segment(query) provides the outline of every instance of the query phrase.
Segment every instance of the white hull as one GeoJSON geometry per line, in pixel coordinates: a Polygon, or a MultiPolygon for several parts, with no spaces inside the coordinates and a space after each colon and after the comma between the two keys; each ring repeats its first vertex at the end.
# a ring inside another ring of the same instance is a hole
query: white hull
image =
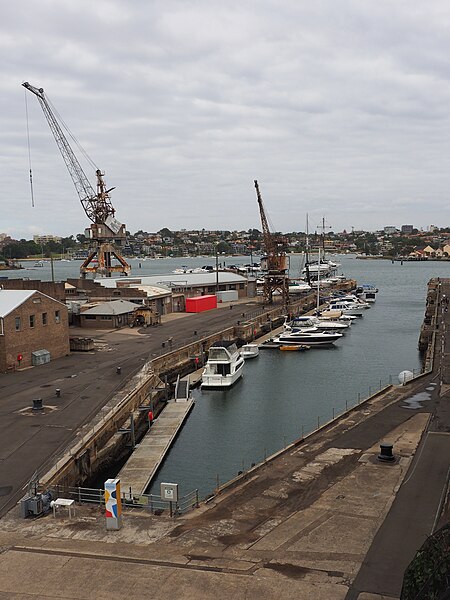
{"type": "Polygon", "coordinates": [[[332,333],[318,332],[314,333],[300,332],[293,332],[291,333],[282,334],[272,340],[283,345],[297,345],[320,346],[328,346],[333,344],[338,340],[343,337],[341,333],[332,333]]]}
{"type": "Polygon", "coordinates": [[[240,356],[246,360],[247,359],[255,358],[260,355],[259,354],[259,348],[257,344],[245,344],[240,350],[240,356]]]}
{"type": "Polygon", "coordinates": [[[228,341],[215,342],[211,347],[210,346],[208,360],[202,374],[202,379],[201,388],[229,388],[242,376],[244,363],[244,359],[240,355],[235,343],[228,341]]]}
{"type": "Polygon", "coordinates": [[[243,363],[233,374],[227,375],[212,374],[208,374],[202,373],[202,379],[201,388],[229,388],[242,376],[243,372],[243,363]]]}

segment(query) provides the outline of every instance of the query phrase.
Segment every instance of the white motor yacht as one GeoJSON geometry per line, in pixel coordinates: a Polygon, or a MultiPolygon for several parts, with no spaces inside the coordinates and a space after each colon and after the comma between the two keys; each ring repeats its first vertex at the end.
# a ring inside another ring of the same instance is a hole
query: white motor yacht
{"type": "Polygon", "coordinates": [[[356,291],[356,295],[362,300],[369,303],[374,303],[376,300],[376,294],[378,293],[378,289],[375,285],[371,284],[362,284],[356,291]]]}
{"type": "Polygon", "coordinates": [[[282,333],[274,338],[273,342],[284,345],[328,346],[333,344],[338,340],[344,336],[340,333],[336,332],[321,331],[317,329],[311,328],[307,330],[287,331],[282,333]]]}
{"type": "Polygon", "coordinates": [[[244,362],[244,358],[240,355],[235,342],[229,341],[217,341],[209,348],[208,359],[202,374],[202,379],[201,388],[226,388],[232,386],[242,375],[244,362]]]}
{"type": "Polygon", "coordinates": [[[355,303],[362,306],[364,308],[370,308],[370,305],[355,294],[346,294],[345,296],[341,296],[334,298],[330,299],[330,304],[336,302],[348,302],[355,303]]]}
{"type": "Polygon", "coordinates": [[[258,344],[250,343],[242,346],[240,350],[240,354],[244,359],[248,359],[257,357],[259,354],[259,349],[258,344]]]}
{"type": "Polygon", "coordinates": [[[293,330],[305,327],[314,327],[320,330],[335,331],[340,331],[344,330],[348,328],[348,323],[340,322],[337,320],[324,320],[312,315],[307,316],[302,316],[294,317],[290,322],[286,324],[293,330]]]}
{"type": "Polygon", "coordinates": [[[358,303],[355,303],[347,300],[347,301],[341,300],[343,301],[335,301],[329,304],[329,309],[332,311],[340,310],[339,311],[346,315],[358,316],[362,316],[365,307],[364,307],[358,303]]]}

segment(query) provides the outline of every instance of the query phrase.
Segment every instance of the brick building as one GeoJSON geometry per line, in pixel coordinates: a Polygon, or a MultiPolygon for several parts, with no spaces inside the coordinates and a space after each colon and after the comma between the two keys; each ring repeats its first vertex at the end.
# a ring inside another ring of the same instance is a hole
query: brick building
{"type": "Polygon", "coordinates": [[[13,278],[11,279],[2,279],[0,283],[0,288],[6,290],[36,290],[59,301],[64,302],[66,293],[65,290],[65,286],[63,282],[56,282],[35,280],[27,279],[13,278]]]}
{"type": "Polygon", "coordinates": [[[51,360],[70,354],[69,343],[68,312],[66,305],[36,290],[8,290],[0,289],[0,372],[4,372],[38,364],[36,352],[46,350],[51,360]]]}

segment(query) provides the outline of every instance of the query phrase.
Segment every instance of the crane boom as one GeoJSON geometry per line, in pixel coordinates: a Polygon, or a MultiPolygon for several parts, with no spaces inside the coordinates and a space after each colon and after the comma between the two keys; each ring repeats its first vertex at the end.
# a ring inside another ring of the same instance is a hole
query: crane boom
{"type": "Polygon", "coordinates": [[[284,240],[275,236],[270,230],[257,180],[254,180],[262,227],[263,238],[266,254],[261,260],[261,266],[264,273],[264,300],[271,304],[273,301],[273,296],[275,292],[280,294],[284,305],[288,306],[289,300],[288,260],[285,253],[282,248],[284,240]]]}
{"type": "Polygon", "coordinates": [[[262,200],[261,194],[259,188],[258,181],[254,179],[255,190],[256,188],[257,199],[262,227],[263,238],[266,252],[269,255],[273,255],[276,249],[276,245],[274,243],[272,235],[270,231],[262,200]]]}
{"type": "MultiPolygon", "coordinates": [[[[45,96],[43,88],[37,88],[25,81],[22,85],[37,97],[52,132],[58,147],[74,184],[84,210],[89,219],[94,223],[101,224],[107,224],[108,217],[114,217],[115,211],[112,205],[105,185],[103,179],[103,174],[98,168],[96,172],[97,180],[97,192],[96,194],[68,142],[45,96]]],[[[115,225],[113,231],[117,233],[115,225]]]]}
{"type": "Polygon", "coordinates": [[[115,219],[115,210],[112,205],[109,194],[113,188],[108,190],[103,179],[103,173],[96,168],[97,191],[95,192],[74,153],[60,126],[59,122],[46,97],[43,88],[37,88],[24,81],[23,86],[37,97],[71,177],[83,208],[92,224],[87,231],[91,242],[88,256],[81,266],[80,271],[81,276],[85,277],[89,274],[100,274],[109,277],[114,273],[125,275],[130,274],[131,268],[114,244],[115,243],[123,244],[126,239],[125,225],[115,219]],[[118,264],[113,263],[114,258],[118,264]]]}

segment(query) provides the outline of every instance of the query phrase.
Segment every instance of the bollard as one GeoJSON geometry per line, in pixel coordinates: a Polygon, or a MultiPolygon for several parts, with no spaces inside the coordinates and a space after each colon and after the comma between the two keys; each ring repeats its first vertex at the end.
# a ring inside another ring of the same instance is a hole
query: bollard
{"type": "Polygon", "coordinates": [[[58,387],[55,391],[56,397],[60,397],[61,395],[61,391],[58,387]]]}
{"type": "Polygon", "coordinates": [[[116,368],[116,372],[117,374],[121,374],[121,367],[119,366],[117,367],[116,368]]]}
{"type": "Polygon", "coordinates": [[[43,404],[42,406],[43,401],[42,398],[35,398],[37,399],[33,399],[33,403],[32,410],[35,411],[42,411],[43,409],[43,404]]]}
{"type": "Polygon", "coordinates": [[[393,446],[393,444],[383,442],[383,443],[380,444],[380,453],[378,456],[378,460],[382,461],[383,462],[392,462],[396,460],[395,457],[392,452],[393,446]]]}

